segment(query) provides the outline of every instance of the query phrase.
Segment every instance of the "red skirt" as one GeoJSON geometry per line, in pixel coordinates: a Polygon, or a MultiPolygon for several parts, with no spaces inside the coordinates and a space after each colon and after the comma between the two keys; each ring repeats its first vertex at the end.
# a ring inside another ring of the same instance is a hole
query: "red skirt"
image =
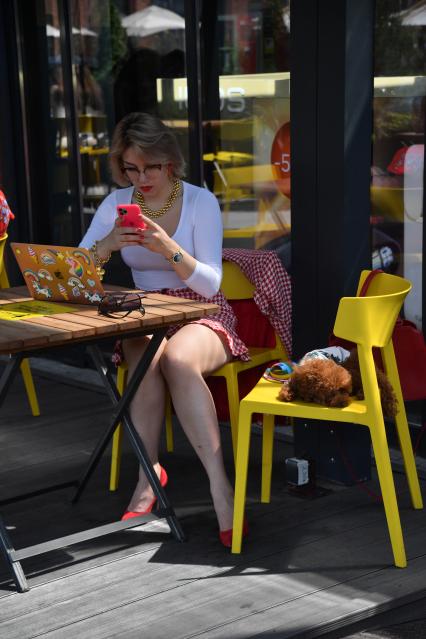
{"type": "MultiPolygon", "coordinates": [[[[206,326],[218,334],[221,339],[228,347],[234,358],[246,361],[250,360],[248,349],[236,332],[237,318],[232,308],[221,291],[212,297],[208,299],[188,288],[182,288],[178,289],[164,289],[148,292],[153,293],[160,293],[192,300],[202,302],[214,303],[220,306],[219,312],[210,316],[189,322],[189,324],[201,324],[206,326]]],[[[121,340],[116,342],[112,359],[113,363],[118,366],[124,361],[124,357],[121,340]]],[[[180,325],[171,325],[165,337],[169,338],[173,335],[186,324],[180,325]]]]}

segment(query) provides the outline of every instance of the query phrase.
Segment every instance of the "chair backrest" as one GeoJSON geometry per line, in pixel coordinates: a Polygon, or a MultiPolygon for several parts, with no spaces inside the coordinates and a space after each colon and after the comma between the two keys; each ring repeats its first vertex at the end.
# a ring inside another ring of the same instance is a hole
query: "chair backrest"
{"type": "Polygon", "coordinates": [[[223,275],[221,289],[224,295],[231,305],[237,317],[238,323],[238,332],[242,340],[249,346],[263,344],[269,348],[274,346],[277,358],[281,356],[285,349],[278,334],[273,328],[268,319],[261,312],[257,307],[254,301],[250,303],[246,300],[252,300],[255,290],[255,286],[250,282],[237,264],[229,261],[224,260],[222,264],[223,270],[223,275]]]}
{"type": "Polygon", "coordinates": [[[0,288],[9,288],[9,283],[6,272],[4,261],[4,253],[6,242],[8,237],[7,233],[0,238],[0,288]]]}
{"type": "Polygon", "coordinates": [[[237,264],[229,261],[223,261],[222,265],[223,269],[223,275],[221,289],[225,297],[229,300],[240,300],[253,298],[255,287],[247,278],[237,264]]]}
{"type": "MultiPolygon", "coordinates": [[[[390,341],[394,326],[405,298],[411,289],[411,283],[404,278],[380,272],[371,282],[365,297],[345,297],[340,300],[334,327],[334,334],[369,348],[373,346],[382,347],[386,346],[390,341]]],[[[364,281],[370,271],[365,270],[361,274],[358,289],[358,293],[364,281]]]]}

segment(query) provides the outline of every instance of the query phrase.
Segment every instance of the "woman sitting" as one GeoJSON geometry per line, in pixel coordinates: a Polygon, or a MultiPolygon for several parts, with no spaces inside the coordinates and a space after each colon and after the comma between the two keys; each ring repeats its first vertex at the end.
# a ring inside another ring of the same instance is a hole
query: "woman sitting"
{"type": "MultiPolygon", "coordinates": [[[[209,191],[182,181],[184,161],[173,132],[154,116],[142,113],[133,113],[126,116],[118,123],[113,136],[110,159],[113,178],[122,187],[109,194],[99,207],[81,245],[92,250],[98,263],[106,262],[113,251],[120,250],[124,262],[131,267],[135,286],[146,291],[158,291],[195,300],[215,302],[221,310],[215,315],[180,326],[172,327],[158,350],[131,403],[130,414],[162,485],[167,484],[167,475],[158,458],[160,436],[164,418],[166,384],[169,389],[177,416],[188,438],[201,461],[209,478],[211,495],[219,526],[221,543],[230,547],[232,537],[233,491],[225,472],[217,417],[213,400],[204,377],[234,357],[248,360],[248,350],[235,333],[236,317],[219,289],[222,275],[222,225],[220,208],[214,195],[209,191]],[[138,203],[147,228],[143,230],[119,226],[116,205],[138,203]]],[[[123,519],[150,512],[156,501],[152,488],[141,468],[138,482],[123,519]]],[[[122,348],[131,375],[149,342],[150,336],[124,340],[122,348]]]]}

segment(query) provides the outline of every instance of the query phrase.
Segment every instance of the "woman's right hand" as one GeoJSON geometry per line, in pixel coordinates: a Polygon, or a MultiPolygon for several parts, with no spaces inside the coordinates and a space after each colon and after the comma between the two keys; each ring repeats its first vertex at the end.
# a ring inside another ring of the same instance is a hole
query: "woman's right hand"
{"type": "Polygon", "coordinates": [[[98,252],[102,252],[109,253],[120,250],[127,246],[132,246],[136,245],[140,246],[140,242],[143,232],[132,227],[124,227],[120,226],[120,220],[117,218],[111,232],[102,240],[98,242],[98,252]]]}

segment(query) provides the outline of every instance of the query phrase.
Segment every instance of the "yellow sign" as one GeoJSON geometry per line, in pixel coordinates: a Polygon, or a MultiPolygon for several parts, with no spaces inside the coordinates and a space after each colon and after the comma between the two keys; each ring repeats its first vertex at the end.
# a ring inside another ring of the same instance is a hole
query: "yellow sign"
{"type": "Polygon", "coordinates": [[[64,305],[52,302],[43,302],[34,300],[32,301],[22,302],[0,305],[0,320],[20,320],[32,317],[49,315],[61,313],[67,313],[74,312],[78,310],[69,305],[64,305]]]}

